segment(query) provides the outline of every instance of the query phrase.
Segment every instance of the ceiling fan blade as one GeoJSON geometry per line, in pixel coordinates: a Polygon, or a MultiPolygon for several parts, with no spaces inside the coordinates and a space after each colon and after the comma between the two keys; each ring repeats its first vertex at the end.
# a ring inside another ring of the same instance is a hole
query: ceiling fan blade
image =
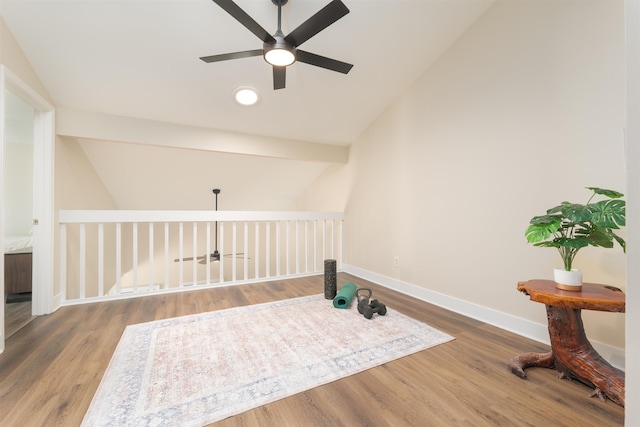
{"type": "Polygon", "coordinates": [[[301,50],[296,50],[296,59],[297,61],[324,68],[330,70],[346,74],[350,71],[353,66],[354,65],[343,62],[322,56],[301,50]]]}
{"type": "Polygon", "coordinates": [[[344,16],[349,13],[349,10],[341,0],[334,0],[295,29],[285,37],[285,42],[286,41],[292,44],[296,47],[300,45],[344,16]]]}
{"type": "MultiPolygon", "coordinates": [[[[240,258],[244,258],[244,252],[239,252],[235,254],[235,255],[231,253],[225,254],[224,253],[223,257],[231,257],[240,258]]],[[[250,259],[252,258],[248,257],[246,258],[250,259]]]]}
{"type": "Polygon", "coordinates": [[[179,258],[175,259],[174,262],[185,261],[189,261],[198,260],[206,258],[206,255],[202,255],[204,256],[192,257],[186,257],[181,259],[179,258]]]}
{"type": "Polygon", "coordinates": [[[264,42],[275,42],[275,38],[270,34],[234,2],[230,0],[212,0],[215,3],[223,9],[254,34],[264,42]]]}
{"type": "Polygon", "coordinates": [[[241,58],[257,56],[261,56],[263,53],[263,49],[254,49],[256,50],[251,50],[231,53],[201,57],[199,58],[203,61],[209,63],[241,58]]]}
{"type": "MultiPolygon", "coordinates": [[[[212,253],[210,262],[212,263],[221,261],[220,257],[214,257],[212,253]]],[[[234,258],[240,259],[244,259],[244,253],[236,253],[234,258]]],[[[199,264],[205,265],[207,262],[206,256],[201,258],[203,258],[203,259],[199,261],[199,264]]],[[[222,258],[227,258],[234,257],[234,255],[232,254],[224,254],[223,256],[222,254],[222,258]]],[[[249,257],[247,257],[247,259],[252,259],[249,257]]]]}
{"type": "Polygon", "coordinates": [[[286,67],[284,66],[273,66],[273,78],[274,90],[281,89],[285,88],[286,74],[286,67]]]}

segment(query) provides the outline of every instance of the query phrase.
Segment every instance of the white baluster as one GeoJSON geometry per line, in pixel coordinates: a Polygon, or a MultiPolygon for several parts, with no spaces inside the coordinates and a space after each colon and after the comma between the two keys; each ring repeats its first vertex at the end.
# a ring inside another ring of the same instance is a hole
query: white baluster
{"type": "Polygon", "coordinates": [[[313,243],[313,247],[314,267],[314,272],[318,271],[317,261],[318,257],[317,252],[317,245],[318,247],[317,240],[317,220],[314,220],[314,229],[313,236],[314,234],[313,243]]]}
{"type": "MultiPolygon", "coordinates": [[[[236,267],[237,269],[236,260],[237,262],[236,253],[236,241],[237,237],[236,232],[236,224],[235,220],[232,224],[232,281],[235,282],[236,280],[236,267]]],[[[222,258],[221,260],[222,263],[222,258]]],[[[221,256],[222,257],[222,253],[221,256]]]]}
{"type": "Polygon", "coordinates": [[[211,223],[207,221],[206,226],[206,251],[205,255],[206,273],[206,284],[210,284],[211,276],[210,278],[211,252],[211,223]]]}
{"type": "Polygon", "coordinates": [[[266,226],[266,264],[265,262],[266,268],[266,276],[264,277],[270,277],[270,263],[271,265],[270,256],[270,233],[271,223],[268,221],[265,222],[266,226]]]}
{"type": "Polygon", "coordinates": [[[323,220],[322,227],[322,260],[326,259],[326,220],[323,220]]]}
{"type": "Polygon", "coordinates": [[[254,278],[259,278],[259,246],[260,242],[259,237],[259,221],[255,221],[255,264],[254,268],[255,268],[254,278]]]}
{"type": "Polygon", "coordinates": [[[179,256],[178,260],[179,280],[179,287],[183,287],[183,282],[184,278],[183,273],[183,263],[184,253],[183,249],[184,239],[184,225],[181,221],[179,224],[179,256]]]}
{"type": "Polygon", "coordinates": [[[338,245],[339,251],[339,256],[338,267],[342,269],[343,256],[343,252],[344,248],[343,243],[343,220],[339,220],[339,247],[338,245]]]}
{"type": "Polygon", "coordinates": [[[224,223],[220,222],[220,228],[219,233],[220,237],[219,246],[219,252],[220,256],[218,264],[219,264],[219,280],[221,284],[224,282],[224,265],[223,261],[224,247],[224,223]]]}
{"type": "Polygon", "coordinates": [[[301,221],[296,220],[295,223],[295,271],[297,275],[299,272],[299,244],[300,246],[299,237],[299,222],[301,221]]]}
{"type": "Polygon", "coordinates": [[[335,250],[334,252],[335,244],[335,220],[332,220],[331,223],[331,259],[335,259],[335,250]]]}
{"type": "Polygon", "coordinates": [[[154,283],[154,227],[151,221],[148,226],[149,228],[149,257],[148,255],[149,261],[149,292],[155,289],[153,285],[154,283]]]}
{"type": "Polygon", "coordinates": [[[164,272],[163,289],[167,289],[169,285],[169,267],[170,263],[169,252],[169,223],[165,221],[164,226],[164,272]]]}
{"type": "Polygon", "coordinates": [[[280,276],[280,245],[280,221],[276,221],[276,276],[280,276]]]}
{"type": "Polygon", "coordinates": [[[66,301],[67,291],[67,229],[66,224],[60,224],[60,277],[61,297],[62,301],[66,301]]]}
{"type": "Polygon", "coordinates": [[[243,280],[247,281],[248,275],[248,254],[249,250],[248,245],[248,222],[244,221],[244,249],[243,253],[244,263],[244,275],[243,280]]]}
{"type": "Polygon", "coordinates": [[[132,238],[133,244],[133,292],[137,294],[138,288],[138,223],[134,221],[133,226],[133,234],[132,238]]]}
{"type": "Polygon", "coordinates": [[[80,298],[84,299],[86,295],[86,240],[85,225],[83,222],[80,226],[80,246],[79,248],[80,252],[79,256],[80,260],[79,283],[80,281],[80,298]]]}
{"type": "Polygon", "coordinates": [[[286,245],[285,249],[286,259],[286,274],[289,275],[290,273],[290,222],[288,219],[286,222],[286,245]]]}
{"type": "Polygon", "coordinates": [[[193,228],[192,232],[193,236],[193,247],[192,245],[193,260],[192,264],[193,286],[197,286],[197,269],[198,263],[197,256],[198,258],[197,247],[197,224],[195,221],[193,224],[193,228]]]}
{"type": "Polygon", "coordinates": [[[119,221],[116,225],[116,284],[115,291],[116,295],[120,295],[121,291],[122,262],[122,239],[121,224],[119,221]]]}
{"type": "Polygon", "coordinates": [[[309,223],[308,221],[304,221],[305,237],[304,236],[305,247],[305,273],[309,273],[309,265],[308,261],[309,253],[309,223]]]}
{"type": "Polygon", "coordinates": [[[104,296],[104,224],[100,223],[98,226],[98,296],[104,296]]]}

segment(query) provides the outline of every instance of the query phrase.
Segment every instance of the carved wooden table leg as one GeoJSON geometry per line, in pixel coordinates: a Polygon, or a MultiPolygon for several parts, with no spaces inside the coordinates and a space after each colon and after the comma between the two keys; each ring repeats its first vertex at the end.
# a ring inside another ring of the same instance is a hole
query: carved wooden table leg
{"type": "Polygon", "coordinates": [[[510,360],[508,366],[512,373],[523,379],[528,378],[524,370],[530,367],[554,368],[554,356],[552,351],[547,353],[526,353],[515,357],[510,360]]]}
{"type": "Polygon", "coordinates": [[[586,337],[581,317],[581,310],[551,306],[547,306],[547,316],[552,350],[555,361],[555,367],[560,373],[560,377],[573,378],[596,388],[592,396],[598,395],[603,401],[607,397],[619,404],[624,406],[625,392],[625,377],[624,372],[614,367],[598,354],[586,337]]]}
{"type": "Polygon", "coordinates": [[[581,309],[625,313],[625,295],[619,288],[613,286],[589,283],[583,283],[581,291],[568,291],[557,288],[554,281],[536,279],[518,283],[517,289],[529,296],[532,301],[545,304],[551,345],[551,353],[526,353],[511,359],[508,364],[511,372],[523,379],[527,377],[524,371],[529,366],[555,368],[559,373],[559,378],[576,379],[596,389],[590,396],[597,396],[602,400],[608,398],[624,407],[625,401],[625,373],[614,367],[598,354],[587,339],[581,317],[581,309]]]}
{"type": "Polygon", "coordinates": [[[612,366],[596,352],[586,337],[581,317],[581,310],[556,307],[547,305],[548,326],[552,351],[548,353],[526,353],[511,359],[508,364],[511,372],[523,379],[527,377],[524,369],[531,367],[555,368],[559,373],[559,378],[576,379],[596,389],[590,396],[598,396],[602,401],[607,397],[619,404],[624,406],[625,380],[624,372],[612,366]]]}

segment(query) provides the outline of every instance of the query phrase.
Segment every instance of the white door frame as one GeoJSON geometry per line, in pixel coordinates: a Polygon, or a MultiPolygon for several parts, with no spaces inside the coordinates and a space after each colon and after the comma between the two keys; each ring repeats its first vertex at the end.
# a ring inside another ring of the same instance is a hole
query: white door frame
{"type": "MultiPolygon", "coordinates": [[[[54,227],[54,158],[55,136],[55,112],[53,106],[12,72],[5,65],[0,65],[0,165],[4,160],[5,96],[5,91],[9,90],[33,108],[35,112],[34,119],[34,207],[34,218],[33,291],[32,314],[39,315],[51,313],[54,309],[54,227]]],[[[0,175],[0,206],[1,210],[0,231],[0,242],[4,242],[4,179],[0,175]]],[[[4,328],[4,302],[0,307],[0,352],[4,350],[5,333],[4,328]]],[[[0,244],[0,290],[4,296],[4,244],[0,244]]]]}

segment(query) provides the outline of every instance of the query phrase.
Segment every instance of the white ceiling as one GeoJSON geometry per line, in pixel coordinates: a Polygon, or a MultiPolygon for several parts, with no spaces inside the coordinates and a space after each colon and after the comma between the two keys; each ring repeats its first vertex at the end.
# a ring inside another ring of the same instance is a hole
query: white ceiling
{"type": "MultiPolygon", "coordinates": [[[[299,62],[287,68],[287,89],[273,91],[271,68],[259,57],[207,64],[198,59],[203,56],[261,48],[262,42],[210,0],[0,0],[0,12],[56,106],[267,136],[348,146],[455,41],[494,0],[343,0],[351,12],[301,46],[304,50],[354,64],[348,76],[299,62]],[[232,91],[239,86],[252,86],[258,89],[263,99],[255,107],[240,107],[232,101],[232,91]]],[[[283,9],[283,33],[288,33],[327,4],[330,0],[291,0],[283,9]]],[[[275,33],[277,9],[269,0],[236,0],[237,4],[269,32],[275,33]]]]}

